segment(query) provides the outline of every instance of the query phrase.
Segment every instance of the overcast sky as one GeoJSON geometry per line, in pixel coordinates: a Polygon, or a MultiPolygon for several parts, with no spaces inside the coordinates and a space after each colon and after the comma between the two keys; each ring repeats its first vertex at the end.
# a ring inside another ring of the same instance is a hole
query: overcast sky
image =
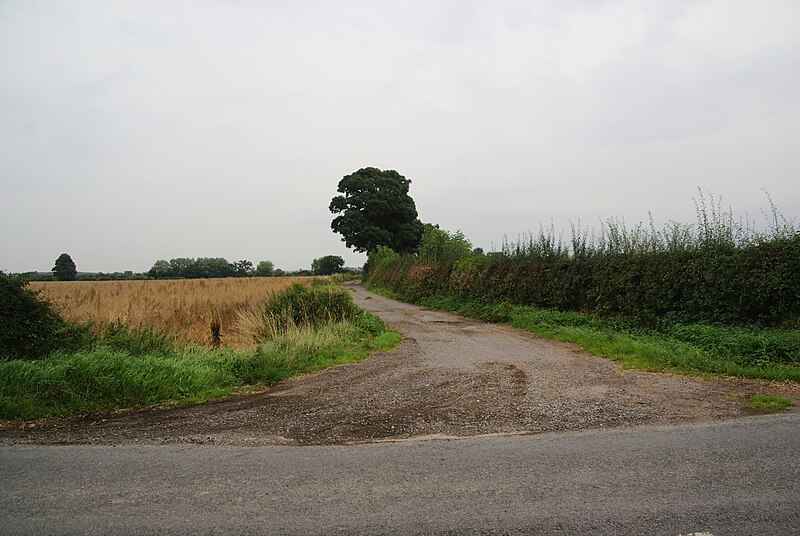
{"type": "Polygon", "coordinates": [[[366,257],[349,252],[330,228],[329,204],[341,177],[365,166],[393,169],[408,177],[421,219],[452,231],[460,229],[478,246],[489,250],[542,224],[568,229],[569,221],[596,224],[599,218],[624,217],[630,225],[642,220],[693,222],[698,186],[718,196],[738,214],[759,218],[768,203],[761,189],[767,189],[785,217],[800,217],[800,2],[795,0],[643,1],[313,1],[141,1],[0,0],[0,271],[49,270],[60,253],[69,252],[80,271],[146,271],[156,260],[190,256],[272,261],[285,270],[308,268],[313,258],[340,254],[349,266],[361,266],[366,257]]]}

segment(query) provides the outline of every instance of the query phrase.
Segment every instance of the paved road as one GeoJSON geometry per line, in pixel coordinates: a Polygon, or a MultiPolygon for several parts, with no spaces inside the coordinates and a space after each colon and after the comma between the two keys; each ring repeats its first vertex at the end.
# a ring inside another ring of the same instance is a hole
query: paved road
{"type": "Polygon", "coordinates": [[[21,445],[0,447],[0,534],[282,534],[639,534],[788,535],[800,532],[800,415],[796,413],[702,424],[628,428],[522,436],[482,437],[450,441],[414,441],[326,447],[140,446],[50,446],[21,445]]]}

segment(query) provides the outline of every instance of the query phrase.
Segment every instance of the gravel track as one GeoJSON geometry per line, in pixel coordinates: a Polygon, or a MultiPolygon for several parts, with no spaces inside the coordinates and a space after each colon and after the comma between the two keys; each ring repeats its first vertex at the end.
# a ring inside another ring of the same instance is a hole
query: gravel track
{"type": "MultiPolygon", "coordinates": [[[[705,421],[755,414],[744,406],[748,396],[757,392],[781,393],[800,401],[800,388],[797,384],[725,378],[706,379],[621,369],[615,362],[592,356],[571,345],[550,341],[508,326],[488,324],[391,300],[369,292],[358,284],[348,284],[356,303],[405,334],[406,338],[394,351],[377,353],[360,363],[333,367],[317,373],[296,377],[261,392],[229,397],[191,406],[141,410],[118,414],[25,424],[7,422],[0,425],[0,443],[151,444],[186,443],[245,445],[320,445],[494,434],[521,434],[582,429],[705,421]]],[[[787,411],[799,411],[797,405],[787,411]]]]}

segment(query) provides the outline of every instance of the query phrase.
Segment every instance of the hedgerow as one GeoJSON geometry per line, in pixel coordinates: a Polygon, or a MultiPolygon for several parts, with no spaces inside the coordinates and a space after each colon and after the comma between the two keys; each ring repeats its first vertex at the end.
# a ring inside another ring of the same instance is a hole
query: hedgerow
{"type": "MultiPolygon", "coordinates": [[[[506,303],[588,313],[602,317],[625,316],[642,325],[653,327],[663,323],[692,322],[770,326],[797,326],[800,321],[800,234],[794,224],[779,216],[774,208],[770,229],[756,232],[752,226],[739,223],[712,203],[710,209],[701,195],[697,225],[670,224],[658,231],[653,224],[627,228],[622,220],[608,220],[600,233],[589,236],[588,230],[572,228],[572,241],[567,245],[550,229],[512,243],[504,243],[501,251],[487,254],[456,247],[457,254],[444,256],[383,254],[369,260],[368,281],[417,302],[438,295],[491,303],[506,303]]],[[[448,235],[453,242],[466,241],[461,234],[448,235]]]]}

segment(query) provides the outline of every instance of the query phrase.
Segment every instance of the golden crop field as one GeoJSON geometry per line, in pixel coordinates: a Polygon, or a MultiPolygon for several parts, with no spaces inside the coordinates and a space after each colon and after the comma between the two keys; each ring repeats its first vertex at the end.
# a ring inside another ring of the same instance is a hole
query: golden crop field
{"type": "Polygon", "coordinates": [[[169,280],[81,281],[57,282],[30,282],[30,288],[41,292],[64,317],[76,321],[92,321],[99,325],[120,321],[135,327],[165,328],[177,334],[182,341],[206,345],[210,343],[212,318],[218,318],[221,325],[222,345],[241,348],[252,344],[253,328],[247,324],[252,321],[254,311],[261,310],[272,294],[285,288],[296,282],[307,283],[314,277],[253,277],[239,278],[169,280]]]}

